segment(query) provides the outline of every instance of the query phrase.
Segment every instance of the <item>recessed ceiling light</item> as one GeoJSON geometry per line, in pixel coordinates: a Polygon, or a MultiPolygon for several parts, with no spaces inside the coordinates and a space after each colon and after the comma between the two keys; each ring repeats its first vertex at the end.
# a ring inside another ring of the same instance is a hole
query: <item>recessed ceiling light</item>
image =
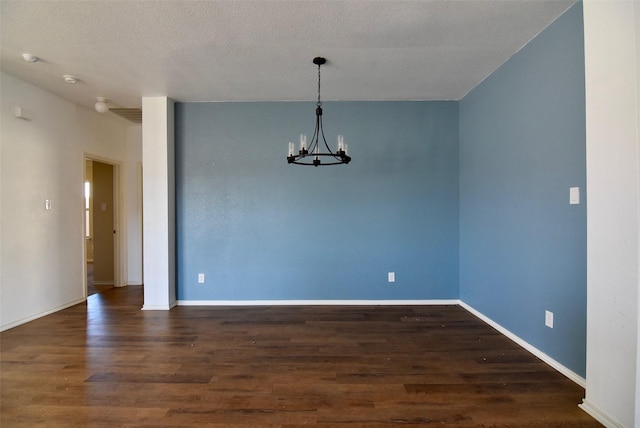
{"type": "Polygon", "coordinates": [[[23,53],[22,56],[25,61],[33,63],[39,61],[39,58],[29,53],[23,53]]]}
{"type": "Polygon", "coordinates": [[[76,84],[78,81],[79,80],[75,77],[71,75],[65,74],[63,77],[64,81],[69,84],[76,84]]]}

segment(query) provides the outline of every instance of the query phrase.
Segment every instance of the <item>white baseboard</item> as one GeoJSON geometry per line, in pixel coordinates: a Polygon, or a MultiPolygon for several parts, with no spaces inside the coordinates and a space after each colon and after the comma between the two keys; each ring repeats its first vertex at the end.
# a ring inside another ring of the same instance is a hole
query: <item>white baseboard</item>
{"type": "Polygon", "coordinates": [[[456,299],[445,299],[441,300],[177,300],[177,306],[398,306],[402,305],[406,306],[439,305],[457,305],[461,302],[456,299]]]}
{"type": "Polygon", "coordinates": [[[586,399],[583,399],[583,403],[578,405],[580,408],[590,415],[599,422],[608,428],[624,428],[624,426],[620,423],[611,417],[605,412],[601,410],[595,406],[586,399]]]}
{"type": "Polygon", "coordinates": [[[75,300],[38,314],[4,325],[0,327],[0,331],[4,331],[34,320],[51,314],[70,307],[86,301],[86,298],[83,298],[75,300]]]}
{"type": "Polygon", "coordinates": [[[167,305],[161,305],[157,306],[149,305],[142,305],[144,306],[140,309],[144,311],[156,310],[161,311],[167,311],[171,309],[172,309],[173,306],[167,305]]]}
{"type": "Polygon", "coordinates": [[[146,311],[152,310],[165,311],[171,310],[172,308],[176,306],[176,302],[175,301],[173,302],[169,302],[169,304],[155,305],[144,304],[141,310],[146,311]]]}
{"type": "Polygon", "coordinates": [[[481,313],[469,305],[462,301],[461,300],[460,306],[479,318],[522,347],[571,380],[582,387],[586,389],[586,380],[582,377],[557,361],[542,351],[530,344],[491,319],[481,313]]]}
{"type": "Polygon", "coordinates": [[[114,285],[114,281],[93,281],[93,284],[96,285],[103,285],[112,286],[114,285]]]}

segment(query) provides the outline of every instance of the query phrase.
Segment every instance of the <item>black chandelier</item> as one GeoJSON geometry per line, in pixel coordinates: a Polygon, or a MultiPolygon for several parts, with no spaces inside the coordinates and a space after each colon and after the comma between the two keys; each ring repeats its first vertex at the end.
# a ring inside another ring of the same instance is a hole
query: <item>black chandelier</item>
{"type": "Polygon", "coordinates": [[[347,152],[347,146],[344,142],[342,135],[338,135],[338,147],[335,153],[329,147],[326,141],[322,123],[322,105],[320,93],[320,66],[326,63],[326,59],[322,57],[315,57],[312,62],[318,66],[318,98],[316,110],[316,121],[314,133],[309,145],[307,147],[306,135],[300,134],[300,146],[297,154],[294,153],[295,149],[295,144],[289,141],[289,147],[287,161],[291,164],[321,166],[344,164],[348,164],[352,159],[347,152]],[[324,144],[324,148],[319,147],[320,137],[324,144]],[[320,150],[326,150],[326,152],[320,150]]]}

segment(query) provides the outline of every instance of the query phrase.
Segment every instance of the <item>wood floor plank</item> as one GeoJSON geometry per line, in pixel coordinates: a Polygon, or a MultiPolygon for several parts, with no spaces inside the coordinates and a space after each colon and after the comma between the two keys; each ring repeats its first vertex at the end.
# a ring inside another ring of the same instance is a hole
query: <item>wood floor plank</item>
{"type": "Polygon", "coordinates": [[[584,390],[459,306],[391,306],[177,307],[170,311],[141,311],[142,287],[115,288],[90,296],[86,304],[81,304],[0,333],[0,426],[5,427],[295,427],[304,426],[327,427],[429,426],[490,427],[598,427],[602,426],[577,407],[584,395],[584,390]]]}

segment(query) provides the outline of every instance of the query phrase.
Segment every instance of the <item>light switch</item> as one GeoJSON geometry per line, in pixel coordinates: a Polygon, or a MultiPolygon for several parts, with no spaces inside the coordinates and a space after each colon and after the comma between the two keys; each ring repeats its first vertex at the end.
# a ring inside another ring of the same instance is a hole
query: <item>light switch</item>
{"type": "Polygon", "coordinates": [[[50,199],[46,199],[45,202],[45,210],[51,210],[52,208],[52,203],[50,199]]]}
{"type": "Polygon", "coordinates": [[[106,202],[102,202],[101,205],[101,211],[107,211],[107,204],[106,202]]]}
{"type": "Polygon", "coordinates": [[[570,204],[580,204],[580,188],[578,187],[571,187],[570,190],[570,204]]]}
{"type": "Polygon", "coordinates": [[[28,121],[32,120],[32,113],[26,109],[20,106],[14,106],[14,117],[28,121]]]}
{"type": "Polygon", "coordinates": [[[388,282],[391,283],[395,282],[395,272],[388,272],[388,282]]]}
{"type": "Polygon", "coordinates": [[[554,316],[553,312],[546,310],[545,311],[545,326],[551,328],[553,328],[554,322],[554,316]]]}

